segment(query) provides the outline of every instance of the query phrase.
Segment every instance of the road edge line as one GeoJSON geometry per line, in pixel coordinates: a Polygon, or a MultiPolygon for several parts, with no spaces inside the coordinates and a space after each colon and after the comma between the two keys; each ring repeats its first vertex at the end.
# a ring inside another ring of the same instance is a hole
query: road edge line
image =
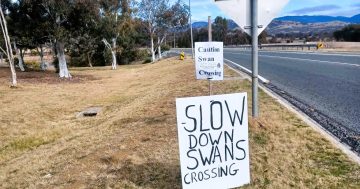
{"type": "MultiPolygon", "coordinates": [[[[296,107],[283,98],[264,86],[260,85],[259,88],[268,95],[278,102],[284,107],[294,114],[303,121],[323,136],[335,147],[342,151],[350,159],[354,162],[360,165],[360,157],[354,152],[351,149],[348,145],[341,143],[339,139],[330,133],[324,128],[314,120],[296,107]]],[[[226,64],[230,69],[238,73],[239,74],[245,74],[245,76],[250,82],[251,80],[250,76],[247,75],[247,73],[243,73],[241,70],[237,70],[234,68],[226,64]]]]}
{"type": "MultiPolygon", "coordinates": [[[[245,72],[250,75],[252,74],[252,71],[238,64],[237,64],[234,62],[230,60],[226,59],[223,59],[227,62],[230,63],[239,68],[245,72]]],[[[258,74],[258,79],[259,77],[260,81],[267,84],[268,83],[269,83],[271,82],[267,79],[259,75],[258,74]]]]}

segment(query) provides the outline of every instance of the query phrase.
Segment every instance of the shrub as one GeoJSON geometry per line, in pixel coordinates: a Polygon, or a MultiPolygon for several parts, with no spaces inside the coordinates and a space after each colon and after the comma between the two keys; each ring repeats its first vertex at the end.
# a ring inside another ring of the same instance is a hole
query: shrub
{"type": "Polygon", "coordinates": [[[80,56],[76,57],[71,57],[70,59],[69,66],[72,67],[83,67],[88,66],[88,61],[86,60],[84,60],[84,58],[80,56]]]}
{"type": "Polygon", "coordinates": [[[151,63],[152,61],[151,62],[151,57],[147,57],[144,61],[143,64],[151,63]]]}
{"type": "Polygon", "coordinates": [[[41,69],[40,68],[40,63],[39,63],[35,61],[28,61],[30,62],[25,62],[26,67],[37,70],[41,69]]]}
{"type": "Polygon", "coordinates": [[[32,51],[31,49],[31,56],[39,56],[39,55],[38,51],[33,49],[32,51]]]}
{"type": "Polygon", "coordinates": [[[163,52],[168,51],[172,48],[168,45],[166,44],[162,44],[164,45],[161,45],[161,49],[163,52]]]}

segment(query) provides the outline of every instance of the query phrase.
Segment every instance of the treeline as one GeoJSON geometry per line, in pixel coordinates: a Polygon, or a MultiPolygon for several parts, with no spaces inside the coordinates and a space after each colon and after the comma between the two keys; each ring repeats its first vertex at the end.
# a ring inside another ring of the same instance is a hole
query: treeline
{"type": "MultiPolygon", "coordinates": [[[[42,69],[46,69],[46,64],[44,60],[44,53],[50,50],[55,59],[55,64],[61,77],[67,78],[71,76],[68,70],[68,63],[72,66],[100,66],[111,65],[114,70],[118,64],[127,64],[132,61],[149,56],[150,51],[151,61],[155,61],[155,54],[161,55],[161,47],[164,43],[164,38],[175,28],[181,28],[188,23],[188,8],[183,2],[179,0],[171,4],[169,0],[56,0],[1,0],[1,9],[4,14],[3,24],[8,28],[2,27],[3,38],[0,40],[2,52],[6,52],[5,49],[10,48],[17,58],[17,63],[23,72],[26,68],[23,59],[25,50],[35,51],[40,56],[42,69]],[[7,35],[12,46],[7,45],[7,35]],[[145,49],[150,47],[149,51],[140,49],[145,49]]],[[[7,57],[10,53],[3,53],[7,57]]]]}
{"type": "MultiPolygon", "coordinates": [[[[260,44],[273,43],[314,42],[315,41],[331,41],[335,40],[340,41],[346,41],[359,42],[360,38],[360,25],[349,25],[341,30],[333,32],[332,31],[328,31],[298,32],[291,32],[272,34],[268,34],[266,30],[259,35],[259,40],[260,44]]],[[[225,18],[220,17],[216,17],[212,25],[212,41],[223,41],[226,46],[231,46],[244,45],[251,44],[251,37],[246,34],[239,28],[230,27],[230,24],[235,24],[225,18]]],[[[181,31],[177,33],[173,36],[169,37],[168,41],[168,45],[182,48],[191,46],[190,37],[190,29],[185,31],[181,31]]],[[[198,28],[194,28],[193,33],[194,37],[194,41],[208,41],[208,31],[207,26],[198,28]]]]}
{"type": "MultiPolygon", "coordinates": [[[[225,18],[217,16],[212,24],[212,41],[223,41],[225,46],[236,45],[240,45],[251,44],[251,37],[241,30],[239,29],[230,29],[229,25],[229,21],[225,18]]],[[[182,48],[186,48],[191,47],[190,30],[186,30],[184,31],[180,31],[175,34],[175,36],[170,36],[168,40],[168,45],[177,47],[182,48]],[[175,44],[174,42],[175,39],[175,44]]],[[[199,42],[208,41],[208,27],[202,28],[194,28],[193,35],[194,41],[199,42]]],[[[263,31],[259,37],[259,43],[265,44],[270,42],[267,39],[267,31],[263,31]]]]}
{"type": "Polygon", "coordinates": [[[337,41],[341,41],[356,42],[360,42],[360,25],[351,25],[347,26],[341,30],[334,32],[334,36],[337,41]]]}

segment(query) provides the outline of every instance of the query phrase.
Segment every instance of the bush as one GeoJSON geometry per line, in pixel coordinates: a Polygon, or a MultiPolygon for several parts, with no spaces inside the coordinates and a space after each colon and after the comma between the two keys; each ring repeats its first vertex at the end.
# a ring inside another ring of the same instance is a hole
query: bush
{"type": "Polygon", "coordinates": [[[163,52],[168,51],[172,48],[168,45],[166,44],[162,44],[164,45],[161,45],[161,49],[163,52]]]}
{"type": "Polygon", "coordinates": [[[137,52],[136,56],[136,60],[143,60],[147,58],[148,56],[149,58],[149,55],[148,50],[144,49],[138,49],[137,52]]]}
{"type": "Polygon", "coordinates": [[[38,51],[33,49],[32,51],[31,49],[31,56],[39,56],[39,55],[38,51]]]}
{"type": "Polygon", "coordinates": [[[72,67],[84,67],[88,66],[88,62],[86,59],[85,61],[83,57],[79,56],[80,57],[71,57],[70,59],[69,66],[72,67]]]}
{"type": "Polygon", "coordinates": [[[19,59],[16,57],[14,57],[14,65],[18,65],[19,63],[19,59]]]}
{"type": "Polygon", "coordinates": [[[26,67],[37,70],[40,70],[40,63],[39,63],[35,61],[31,61],[23,63],[27,66],[26,67]]]}
{"type": "Polygon", "coordinates": [[[151,63],[152,62],[151,57],[147,57],[144,61],[143,64],[151,63]]]}
{"type": "Polygon", "coordinates": [[[351,25],[347,26],[341,30],[337,31],[334,32],[333,35],[337,41],[343,41],[356,42],[360,42],[360,24],[358,25],[351,25]]]}

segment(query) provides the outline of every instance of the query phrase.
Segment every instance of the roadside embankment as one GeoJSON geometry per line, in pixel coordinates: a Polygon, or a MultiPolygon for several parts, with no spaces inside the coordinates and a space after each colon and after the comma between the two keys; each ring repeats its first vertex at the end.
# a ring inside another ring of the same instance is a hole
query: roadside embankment
{"type": "MultiPolygon", "coordinates": [[[[176,122],[175,99],[179,97],[201,96],[208,95],[208,81],[196,81],[194,74],[194,65],[189,58],[182,62],[172,57],[152,64],[120,66],[118,70],[95,69],[72,69],[74,81],[51,79],[52,74],[40,72],[25,76],[17,89],[10,89],[6,85],[8,79],[7,74],[0,74],[0,123],[0,188],[181,188],[181,181],[176,122]],[[76,118],[78,113],[90,107],[102,107],[101,113],[95,117],[85,118],[76,118]],[[41,79],[44,73],[47,79],[41,79]]],[[[260,118],[256,120],[249,118],[251,184],[245,188],[360,188],[360,166],[351,160],[321,135],[271,97],[260,90],[260,118]]],[[[247,92],[251,102],[251,83],[232,70],[226,68],[224,81],[212,83],[212,94],[221,94],[247,92]]]]}

